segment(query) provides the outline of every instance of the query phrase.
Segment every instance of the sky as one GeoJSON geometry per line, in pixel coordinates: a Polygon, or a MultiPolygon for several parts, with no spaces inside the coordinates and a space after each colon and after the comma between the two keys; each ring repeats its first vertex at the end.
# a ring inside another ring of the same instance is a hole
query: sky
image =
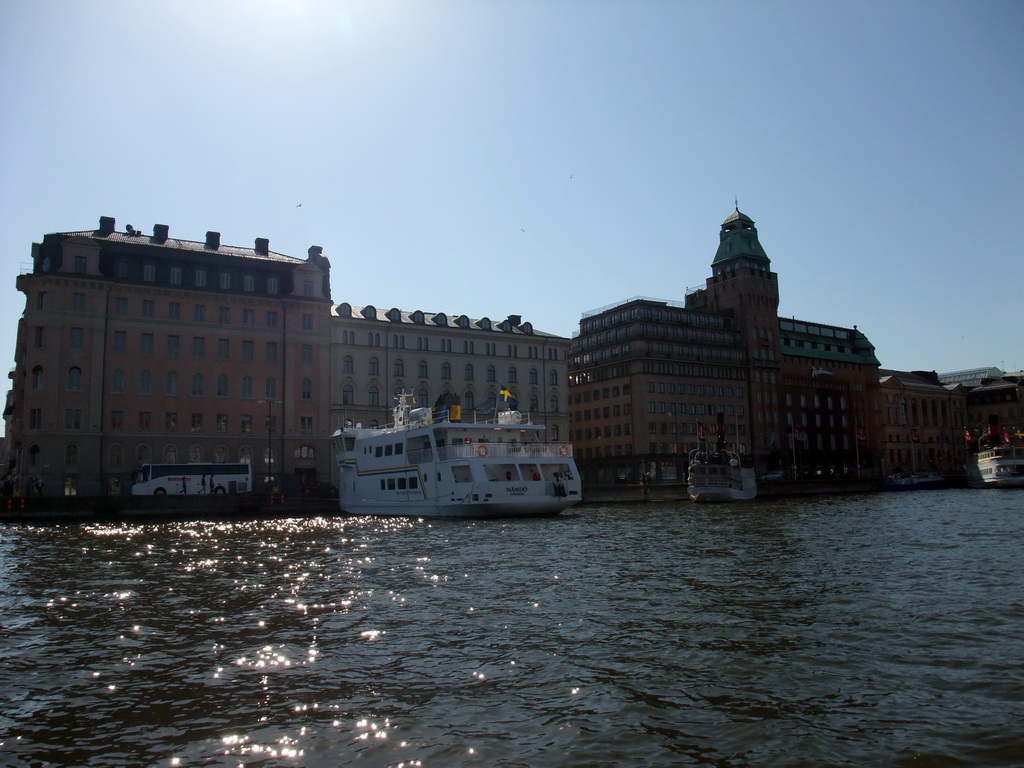
{"type": "Polygon", "coordinates": [[[516,313],[539,330],[569,337],[585,313],[638,296],[678,302],[709,277],[721,224],[736,206],[754,220],[780,285],[780,316],[862,330],[886,369],[947,371],[990,366],[1024,369],[1024,238],[1024,1],[864,0],[858,2],[669,0],[171,0],[0,2],[0,353],[13,368],[17,321],[26,305],[15,278],[31,266],[31,246],[47,233],[94,229],[103,215],[147,233],[166,223],[172,237],[202,241],[210,229],[226,244],[252,246],[256,237],[269,237],[271,250],[302,258],[316,244],[330,260],[333,302],[501,319],[516,313]]]}

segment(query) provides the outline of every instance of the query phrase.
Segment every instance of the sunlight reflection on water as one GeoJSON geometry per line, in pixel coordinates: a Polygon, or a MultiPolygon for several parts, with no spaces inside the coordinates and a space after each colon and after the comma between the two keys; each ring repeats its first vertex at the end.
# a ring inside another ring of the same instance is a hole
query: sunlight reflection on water
{"type": "Polygon", "coordinates": [[[8,765],[181,766],[398,766],[670,765],[1011,764],[1024,759],[1024,671],[1024,561],[1019,496],[975,490],[785,501],[741,506],[644,505],[584,508],[556,519],[512,521],[443,521],[355,518],[233,522],[3,528],[0,541],[1,681],[0,752],[8,765]]]}

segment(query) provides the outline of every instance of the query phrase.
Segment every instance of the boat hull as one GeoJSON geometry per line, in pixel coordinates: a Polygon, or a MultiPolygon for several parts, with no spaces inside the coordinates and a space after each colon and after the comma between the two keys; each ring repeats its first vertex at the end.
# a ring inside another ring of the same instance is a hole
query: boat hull
{"type": "Polygon", "coordinates": [[[580,501],[580,499],[568,500],[545,499],[532,501],[528,503],[502,502],[404,502],[397,504],[390,504],[368,501],[348,501],[342,500],[340,505],[343,513],[354,516],[372,516],[434,518],[470,518],[474,519],[501,518],[547,517],[556,516],[580,501]]]}

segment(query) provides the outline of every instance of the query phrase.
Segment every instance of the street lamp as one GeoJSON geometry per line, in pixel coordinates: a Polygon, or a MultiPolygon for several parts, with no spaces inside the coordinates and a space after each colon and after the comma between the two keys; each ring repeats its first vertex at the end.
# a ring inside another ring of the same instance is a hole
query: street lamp
{"type": "Polygon", "coordinates": [[[266,422],[268,437],[268,443],[266,461],[267,470],[266,475],[265,490],[270,493],[272,480],[273,466],[273,452],[272,448],[273,418],[272,410],[274,405],[282,403],[278,400],[259,400],[259,404],[267,404],[268,408],[266,422]]]}

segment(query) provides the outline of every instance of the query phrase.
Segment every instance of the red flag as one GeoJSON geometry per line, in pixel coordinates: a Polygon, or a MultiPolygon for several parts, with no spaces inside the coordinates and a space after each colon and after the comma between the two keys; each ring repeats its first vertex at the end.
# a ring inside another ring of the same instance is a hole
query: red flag
{"type": "Polygon", "coordinates": [[[858,440],[862,441],[866,441],[866,431],[864,427],[858,426],[856,429],[856,436],[858,440]]]}
{"type": "Polygon", "coordinates": [[[707,436],[707,430],[704,424],[698,421],[697,426],[697,433],[699,441],[705,441],[707,436]]]}
{"type": "Polygon", "coordinates": [[[969,442],[972,440],[972,436],[970,430],[967,428],[965,428],[965,441],[969,442]]]}

